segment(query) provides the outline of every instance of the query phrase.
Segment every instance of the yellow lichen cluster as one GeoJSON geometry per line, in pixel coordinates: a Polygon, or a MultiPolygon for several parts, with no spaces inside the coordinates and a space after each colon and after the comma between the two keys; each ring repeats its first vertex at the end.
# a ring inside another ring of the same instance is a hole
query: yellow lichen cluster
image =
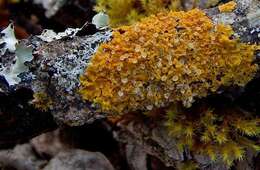
{"type": "Polygon", "coordinates": [[[183,151],[186,146],[191,150],[193,154],[199,154],[209,156],[212,161],[221,161],[229,167],[232,165],[235,160],[242,160],[246,155],[246,149],[250,149],[254,151],[260,151],[260,145],[251,138],[253,137],[259,137],[260,133],[260,119],[251,113],[247,113],[238,108],[212,109],[206,107],[197,109],[192,111],[188,111],[173,104],[166,112],[168,120],[166,124],[170,134],[176,140],[179,150],[183,151]]]}
{"type": "Polygon", "coordinates": [[[229,2],[219,6],[218,8],[220,12],[231,12],[235,9],[237,5],[236,2],[232,1],[229,2]]]}
{"type": "Polygon", "coordinates": [[[31,103],[35,106],[34,107],[42,111],[48,111],[51,106],[52,108],[53,103],[50,97],[45,93],[39,92],[41,93],[35,93],[33,96],[34,98],[31,103]]]}
{"type": "Polygon", "coordinates": [[[110,25],[114,27],[121,25],[126,25],[131,24],[139,20],[145,16],[147,16],[154,13],[160,12],[167,9],[181,9],[181,7],[180,0],[98,0],[95,9],[97,12],[104,11],[109,15],[110,19],[110,25]]]}
{"type": "MultiPolygon", "coordinates": [[[[185,2],[185,0],[97,0],[97,4],[95,8],[96,12],[104,11],[109,15],[110,19],[110,24],[112,27],[116,27],[122,25],[126,25],[131,24],[137,21],[146,16],[160,12],[172,10],[175,11],[185,10],[184,4],[190,3],[189,8],[192,8],[197,7],[201,0],[189,0],[189,2],[185,2]]],[[[218,0],[208,0],[205,5],[207,7],[214,5],[215,5],[220,1],[218,0]]]]}
{"type": "Polygon", "coordinates": [[[92,58],[84,74],[81,78],[81,88],[80,92],[84,99],[100,104],[103,111],[109,112],[122,113],[138,110],[151,110],[156,107],[157,108],[166,106],[170,103],[179,101],[189,108],[196,98],[206,97],[209,93],[213,93],[223,86],[232,86],[234,85],[243,86],[249,82],[254,76],[257,69],[257,65],[252,63],[256,46],[239,42],[239,39],[235,38],[231,27],[224,25],[214,25],[209,17],[207,17],[203,11],[195,9],[188,12],[169,12],[151,16],[134,25],[121,27],[113,32],[113,38],[110,42],[102,44],[96,53],[92,58]]]}

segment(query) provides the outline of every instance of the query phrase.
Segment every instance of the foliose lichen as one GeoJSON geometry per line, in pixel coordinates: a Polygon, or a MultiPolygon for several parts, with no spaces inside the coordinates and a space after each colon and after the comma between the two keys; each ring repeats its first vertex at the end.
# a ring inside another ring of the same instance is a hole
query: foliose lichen
{"type": "Polygon", "coordinates": [[[103,12],[99,12],[99,13],[95,15],[92,19],[92,24],[93,24],[95,25],[97,29],[103,29],[107,27],[108,27],[109,23],[109,16],[103,12]]]}
{"type": "Polygon", "coordinates": [[[9,86],[18,84],[21,82],[21,78],[18,76],[21,74],[29,71],[29,67],[25,65],[27,61],[28,62],[32,61],[33,57],[32,53],[33,49],[31,47],[23,45],[24,44],[19,44],[18,41],[15,36],[14,30],[14,26],[12,23],[0,33],[0,60],[1,58],[0,67],[0,75],[4,76],[5,79],[9,85],[9,86]],[[14,54],[12,58],[4,59],[7,58],[3,55],[8,52],[14,54]],[[8,62],[2,62],[6,60],[8,62]]]}
{"type": "Polygon", "coordinates": [[[229,2],[222,5],[218,6],[219,11],[222,12],[231,12],[235,9],[237,5],[236,2],[232,1],[229,2]]]}
{"type": "Polygon", "coordinates": [[[196,98],[202,98],[212,93],[216,93],[220,87],[227,86],[243,86],[249,82],[254,76],[257,70],[258,66],[253,63],[255,50],[260,46],[240,42],[238,37],[235,37],[231,26],[220,24],[214,25],[211,19],[207,17],[203,11],[195,9],[188,12],[166,12],[151,16],[132,26],[124,26],[117,29],[113,32],[113,38],[110,42],[102,44],[92,58],[84,74],[81,78],[81,88],[80,92],[83,98],[100,105],[102,111],[122,114],[130,111],[141,110],[151,110],[154,108],[164,107],[173,102],[182,102],[184,106],[190,107],[196,98]]]}
{"type": "Polygon", "coordinates": [[[16,46],[18,42],[18,41],[15,36],[14,30],[14,26],[11,22],[11,24],[9,24],[7,28],[6,28],[0,32],[0,44],[1,46],[0,51],[0,55],[4,55],[4,54],[6,51],[7,50],[11,52],[14,52],[16,50],[16,46]]]}

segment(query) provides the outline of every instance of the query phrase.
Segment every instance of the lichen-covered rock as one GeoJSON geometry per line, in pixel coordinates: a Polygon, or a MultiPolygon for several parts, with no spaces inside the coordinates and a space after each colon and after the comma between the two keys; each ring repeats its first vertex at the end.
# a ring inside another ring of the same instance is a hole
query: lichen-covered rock
{"type": "Polygon", "coordinates": [[[126,27],[121,27],[113,32],[113,38],[110,42],[102,44],[91,60],[84,74],[81,79],[81,94],[83,98],[90,101],[101,105],[101,110],[107,112],[125,113],[130,111],[143,110],[151,110],[154,108],[164,107],[173,102],[182,102],[184,106],[190,107],[196,98],[202,98],[212,93],[216,93],[220,87],[227,86],[243,86],[249,82],[254,76],[257,70],[258,66],[253,64],[254,58],[254,53],[259,46],[241,43],[229,25],[218,24],[214,25],[212,20],[201,10],[196,9],[188,12],[175,12],[161,13],[155,16],[149,17],[134,25],[126,27]]]}
{"type": "Polygon", "coordinates": [[[80,150],[78,150],[74,149],[76,150],[72,150],[59,153],[56,157],[53,158],[43,170],[114,170],[113,166],[110,163],[103,154],[96,152],[91,152],[80,150]]]}
{"type": "Polygon", "coordinates": [[[88,107],[81,98],[77,91],[80,83],[79,80],[80,75],[84,72],[85,67],[87,67],[89,59],[96,51],[99,44],[110,40],[111,34],[111,30],[104,30],[88,36],[80,37],[75,36],[79,29],[68,29],[63,33],[54,34],[57,36],[50,36],[43,33],[39,38],[50,42],[44,45],[37,47],[37,60],[33,60],[31,65],[32,73],[37,78],[33,79],[30,85],[34,92],[34,99],[31,103],[37,108],[43,111],[51,111],[58,122],[61,122],[66,124],[79,126],[89,121],[93,121],[95,116],[94,117],[88,107]],[[63,39],[67,38],[67,40],[63,39]]]}

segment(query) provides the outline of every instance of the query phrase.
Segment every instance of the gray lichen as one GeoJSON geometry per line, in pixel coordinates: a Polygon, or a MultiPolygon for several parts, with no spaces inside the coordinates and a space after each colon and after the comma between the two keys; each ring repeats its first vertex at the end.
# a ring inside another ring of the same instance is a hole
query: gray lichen
{"type": "MultiPolygon", "coordinates": [[[[100,43],[102,43],[110,40],[112,36],[112,31],[108,29],[106,30],[100,31],[92,35],[88,35],[79,37],[75,35],[83,29],[85,29],[86,24],[83,27],[74,29],[70,28],[65,30],[64,32],[56,33],[50,30],[45,31],[41,36],[33,36],[26,40],[20,41],[13,53],[11,51],[6,52],[1,57],[0,67],[1,81],[3,77],[8,83],[8,87],[2,88],[3,82],[1,82],[1,91],[6,93],[10,89],[18,89],[22,87],[27,88],[32,90],[36,96],[44,96],[51,99],[49,106],[44,106],[44,111],[47,108],[53,115],[58,122],[66,123],[72,125],[81,125],[89,121],[93,121],[100,115],[93,113],[87,104],[83,101],[78,93],[77,93],[79,85],[79,78],[85,69],[90,58],[96,51],[100,43]],[[43,95],[37,95],[38,94],[45,94],[43,95]]],[[[46,98],[33,100],[31,104],[35,105],[34,101],[46,101],[46,98]]],[[[7,47],[1,45],[1,49],[7,47]]]]}
{"type": "Polygon", "coordinates": [[[76,34],[83,29],[86,24],[84,25],[80,28],[68,28],[63,32],[61,32],[57,33],[52,30],[48,30],[48,29],[43,30],[42,34],[38,36],[40,39],[46,42],[51,42],[57,40],[59,40],[63,38],[68,37],[72,38],[75,37],[76,34]]]}
{"type": "Polygon", "coordinates": [[[80,96],[77,92],[79,85],[79,77],[83,72],[86,67],[88,62],[91,57],[96,51],[99,44],[110,40],[112,33],[110,30],[105,30],[92,35],[81,37],[69,37],[51,42],[43,46],[38,47],[37,52],[38,60],[35,60],[32,65],[35,67],[35,71],[32,72],[37,78],[32,81],[32,88],[35,93],[45,93],[49,96],[51,96],[52,101],[56,107],[50,108],[55,118],[60,121],[72,125],[78,125],[86,123],[87,120],[92,121],[91,117],[93,115],[87,105],[82,101],[80,96]]]}
{"type": "Polygon", "coordinates": [[[42,60],[37,61],[37,66],[39,63],[39,69],[45,70],[48,72],[52,72],[53,74],[51,77],[52,81],[56,81],[59,86],[58,86],[56,90],[61,90],[62,87],[64,91],[70,93],[70,94],[74,93],[74,89],[78,87],[79,83],[79,77],[83,72],[84,68],[85,68],[90,57],[94,54],[97,49],[99,43],[104,42],[109,40],[111,36],[111,31],[106,31],[104,32],[99,32],[93,35],[82,38],[76,38],[78,37],[73,38],[74,43],[57,43],[57,41],[54,43],[49,43],[44,49],[40,49],[38,55],[42,55],[42,60]]]}

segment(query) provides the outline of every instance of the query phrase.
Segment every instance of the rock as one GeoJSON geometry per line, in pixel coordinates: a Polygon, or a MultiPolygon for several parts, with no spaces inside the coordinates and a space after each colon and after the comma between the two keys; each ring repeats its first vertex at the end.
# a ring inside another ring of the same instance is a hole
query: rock
{"type": "Polygon", "coordinates": [[[59,10],[67,1],[68,0],[34,0],[33,2],[36,4],[41,4],[46,11],[45,14],[46,17],[50,18],[56,14],[59,10]]]}
{"type": "Polygon", "coordinates": [[[113,166],[111,164],[104,155],[98,152],[90,152],[77,149],[72,149],[74,150],[70,150],[62,152],[61,152],[53,158],[43,170],[114,170],[113,166]]]}
{"type": "Polygon", "coordinates": [[[128,164],[131,170],[147,170],[147,155],[141,146],[137,145],[133,145],[129,144],[130,145],[126,145],[126,156],[128,164]]]}
{"type": "Polygon", "coordinates": [[[140,122],[131,121],[131,122],[127,124],[128,123],[119,122],[117,126],[121,128],[116,131],[114,131],[114,135],[115,139],[122,143],[124,143],[130,145],[139,145],[143,150],[146,154],[151,155],[157,158],[163,162],[167,167],[174,167],[176,163],[176,161],[183,161],[184,159],[184,153],[179,151],[177,147],[176,141],[171,137],[168,134],[167,129],[163,124],[163,123],[158,121],[155,127],[157,128],[151,128],[146,124],[144,122],[138,121],[140,122]]]}
{"type": "MultiPolygon", "coordinates": [[[[235,169],[238,170],[250,170],[254,169],[257,170],[259,167],[260,166],[256,164],[256,166],[254,160],[259,160],[259,156],[257,159],[257,154],[252,150],[247,150],[246,153],[246,155],[244,159],[240,161],[239,160],[235,166],[235,169]]],[[[257,163],[260,161],[256,161],[257,163]]]]}
{"type": "Polygon", "coordinates": [[[37,153],[42,156],[47,156],[52,157],[56,155],[61,151],[63,151],[70,148],[64,141],[63,143],[60,137],[60,131],[59,129],[54,131],[45,133],[32,139],[30,143],[31,143],[37,153]]]}
{"type": "Polygon", "coordinates": [[[41,169],[46,163],[46,161],[41,160],[38,158],[37,157],[33,151],[32,146],[28,144],[24,144],[22,145],[18,145],[12,150],[6,150],[0,151],[0,169],[3,167],[8,167],[18,170],[34,170],[41,169]]]}

